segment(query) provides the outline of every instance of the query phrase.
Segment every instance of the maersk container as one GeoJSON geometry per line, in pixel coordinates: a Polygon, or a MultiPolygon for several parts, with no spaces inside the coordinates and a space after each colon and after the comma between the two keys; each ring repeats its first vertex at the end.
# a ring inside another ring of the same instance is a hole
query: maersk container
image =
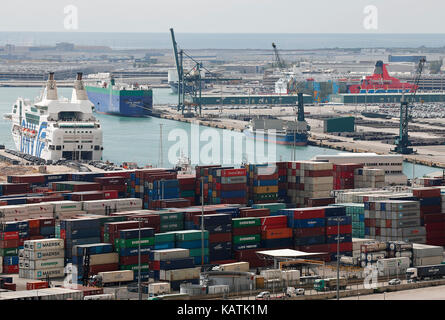
{"type": "Polygon", "coordinates": [[[60,278],[64,277],[64,269],[63,267],[61,268],[42,269],[38,269],[34,270],[33,269],[25,270],[25,273],[29,279],[34,279],[36,280],[45,279],[48,277],[52,279],[53,278],[60,278]]]}
{"type": "Polygon", "coordinates": [[[62,239],[43,239],[41,240],[28,240],[24,242],[24,247],[27,251],[28,250],[36,252],[39,251],[52,250],[63,249],[64,247],[64,240],[62,239]]]}
{"type": "Polygon", "coordinates": [[[153,260],[158,261],[169,260],[173,259],[186,258],[190,256],[190,250],[188,249],[174,248],[176,249],[155,250],[150,253],[150,259],[153,260]]]}
{"type": "Polygon", "coordinates": [[[102,279],[103,284],[109,283],[128,282],[130,282],[134,280],[134,274],[133,270],[118,270],[120,271],[99,272],[98,274],[102,279]]]}
{"type": "MultiPolygon", "coordinates": [[[[34,260],[29,260],[28,264],[28,268],[31,269],[51,269],[64,268],[64,258],[55,258],[57,259],[38,260],[32,261],[34,260]]],[[[26,266],[26,261],[25,264],[26,266]]]]}
{"type": "Polygon", "coordinates": [[[23,258],[31,260],[42,260],[60,258],[64,258],[64,250],[62,249],[56,249],[54,250],[34,251],[27,250],[23,250],[21,254],[19,252],[19,256],[23,256],[23,258]]]}

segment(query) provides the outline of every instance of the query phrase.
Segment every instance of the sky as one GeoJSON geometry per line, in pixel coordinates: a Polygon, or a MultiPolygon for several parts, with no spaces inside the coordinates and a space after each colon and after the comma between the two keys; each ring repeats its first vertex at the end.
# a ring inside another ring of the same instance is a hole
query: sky
{"type": "Polygon", "coordinates": [[[445,20],[443,16],[445,9],[445,1],[437,0],[272,0],[165,0],[161,1],[145,0],[50,0],[31,1],[26,0],[2,1],[0,13],[0,31],[45,31],[94,32],[168,32],[169,27],[174,27],[176,32],[189,33],[445,33],[445,20]],[[72,5],[77,9],[77,19],[72,20],[73,14],[72,5]]]}

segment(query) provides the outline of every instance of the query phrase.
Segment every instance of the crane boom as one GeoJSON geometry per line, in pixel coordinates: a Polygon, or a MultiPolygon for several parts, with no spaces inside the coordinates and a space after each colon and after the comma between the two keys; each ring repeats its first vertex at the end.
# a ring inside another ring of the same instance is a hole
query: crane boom
{"type": "Polygon", "coordinates": [[[181,79],[182,73],[181,67],[180,67],[178,51],[177,46],[177,42],[176,42],[173,28],[170,28],[170,31],[173,45],[175,61],[176,62],[176,66],[178,74],[178,78],[181,79]]]}
{"type": "Polygon", "coordinates": [[[286,67],[284,62],[281,58],[278,51],[277,47],[275,43],[272,43],[272,46],[274,51],[276,63],[277,66],[281,71],[286,67]]]}

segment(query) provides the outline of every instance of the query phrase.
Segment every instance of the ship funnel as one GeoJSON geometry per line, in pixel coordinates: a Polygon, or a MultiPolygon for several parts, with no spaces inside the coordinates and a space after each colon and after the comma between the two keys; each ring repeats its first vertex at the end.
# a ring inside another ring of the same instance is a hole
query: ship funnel
{"type": "Polygon", "coordinates": [[[84,100],[88,100],[88,98],[83,81],[82,80],[82,74],[80,71],[78,74],[77,72],[77,77],[74,83],[74,86],[71,100],[72,102],[76,102],[84,100]]]}
{"type": "Polygon", "coordinates": [[[58,100],[58,98],[56,82],[54,79],[54,72],[50,72],[48,78],[44,94],[43,98],[47,100],[58,100]]]}

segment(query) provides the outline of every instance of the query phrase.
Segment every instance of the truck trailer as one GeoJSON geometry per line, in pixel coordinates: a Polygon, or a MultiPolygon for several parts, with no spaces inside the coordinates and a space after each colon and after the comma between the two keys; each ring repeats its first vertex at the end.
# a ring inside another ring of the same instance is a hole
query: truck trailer
{"type": "Polygon", "coordinates": [[[427,279],[439,279],[444,277],[445,275],[445,264],[439,264],[437,265],[421,266],[410,268],[409,267],[406,271],[407,280],[410,281],[415,281],[427,279]]]}

